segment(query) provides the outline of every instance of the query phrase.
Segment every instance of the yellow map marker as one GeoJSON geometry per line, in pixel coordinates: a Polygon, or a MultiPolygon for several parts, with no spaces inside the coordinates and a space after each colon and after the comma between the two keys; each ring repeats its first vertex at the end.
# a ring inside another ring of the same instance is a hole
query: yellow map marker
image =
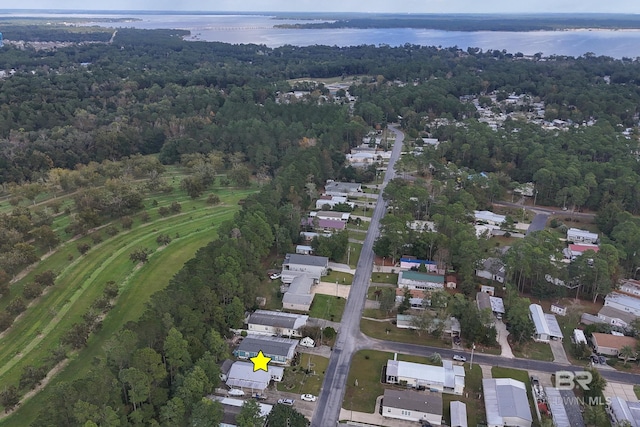
{"type": "Polygon", "coordinates": [[[257,356],[250,358],[251,362],[255,365],[253,371],[264,370],[264,371],[268,372],[268,367],[267,365],[271,359],[263,354],[264,353],[260,350],[257,356]]]}

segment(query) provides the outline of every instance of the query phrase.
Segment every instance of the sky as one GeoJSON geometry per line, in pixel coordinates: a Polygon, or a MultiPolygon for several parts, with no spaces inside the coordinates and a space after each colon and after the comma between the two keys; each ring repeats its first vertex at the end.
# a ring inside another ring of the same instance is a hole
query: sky
{"type": "Polygon", "coordinates": [[[112,0],[106,1],[84,0],[22,0],[12,4],[13,7],[23,9],[66,9],[89,10],[150,10],[203,11],[280,11],[303,12],[354,12],[387,13],[391,12],[406,13],[578,13],[640,13],[640,0],[537,0],[533,1],[511,0],[402,0],[398,1],[382,0],[250,0],[112,0]]]}

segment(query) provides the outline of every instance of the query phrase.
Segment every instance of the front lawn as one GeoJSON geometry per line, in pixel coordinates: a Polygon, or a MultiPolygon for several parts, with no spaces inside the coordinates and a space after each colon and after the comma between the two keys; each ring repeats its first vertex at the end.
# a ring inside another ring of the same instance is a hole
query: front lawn
{"type": "Polygon", "coordinates": [[[521,358],[538,360],[545,361],[553,361],[554,359],[552,351],[548,343],[537,342],[531,341],[519,346],[513,346],[513,353],[516,357],[521,358]]]}
{"type": "Polygon", "coordinates": [[[362,319],[360,325],[363,333],[374,338],[385,340],[432,346],[443,348],[450,348],[452,344],[441,339],[432,337],[428,334],[422,333],[420,337],[415,330],[407,329],[400,329],[389,322],[380,322],[366,319],[362,319]]]}
{"type": "Polygon", "coordinates": [[[346,299],[339,297],[320,294],[315,294],[315,296],[309,312],[310,317],[325,319],[335,322],[340,322],[346,303],[346,299]]]}
{"type": "MultiPolygon", "coordinates": [[[[351,285],[353,280],[353,274],[346,273],[338,271],[332,270],[325,276],[321,276],[321,281],[331,283],[337,283],[341,285],[351,285]]],[[[353,250],[352,253],[353,256],[353,250]]]]}
{"type": "Polygon", "coordinates": [[[277,384],[277,390],[291,393],[319,395],[326,369],[330,360],[320,356],[304,353],[300,353],[299,365],[285,368],[283,381],[277,384]]]}
{"type": "Polygon", "coordinates": [[[396,285],[398,281],[398,274],[396,273],[372,273],[371,280],[372,283],[386,283],[396,285]]]}

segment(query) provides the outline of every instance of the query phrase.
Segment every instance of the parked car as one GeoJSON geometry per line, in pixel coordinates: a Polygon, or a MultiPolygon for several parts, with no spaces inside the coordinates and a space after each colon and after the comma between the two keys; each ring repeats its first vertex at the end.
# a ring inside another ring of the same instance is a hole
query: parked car
{"type": "Polygon", "coordinates": [[[301,400],[311,402],[315,402],[317,399],[317,397],[313,395],[309,394],[304,394],[302,395],[301,396],[301,400]]]}
{"type": "Polygon", "coordinates": [[[280,279],[281,275],[281,273],[274,273],[269,276],[271,280],[273,280],[280,279]]]}
{"type": "Polygon", "coordinates": [[[457,355],[453,355],[453,360],[457,361],[466,362],[466,357],[459,355],[455,354],[457,355]]]}
{"type": "Polygon", "coordinates": [[[258,393],[254,393],[252,396],[254,399],[259,400],[266,400],[267,398],[267,397],[263,395],[258,393]]]}
{"type": "Polygon", "coordinates": [[[599,359],[598,356],[593,356],[593,354],[590,358],[592,363],[594,364],[598,364],[599,363],[599,359]]]}
{"type": "Polygon", "coordinates": [[[278,404],[282,404],[284,405],[291,406],[294,404],[294,400],[292,399],[278,399],[278,404]]]}
{"type": "Polygon", "coordinates": [[[599,359],[599,363],[605,365],[603,364],[607,364],[607,359],[603,356],[599,356],[598,359],[599,359]]]}

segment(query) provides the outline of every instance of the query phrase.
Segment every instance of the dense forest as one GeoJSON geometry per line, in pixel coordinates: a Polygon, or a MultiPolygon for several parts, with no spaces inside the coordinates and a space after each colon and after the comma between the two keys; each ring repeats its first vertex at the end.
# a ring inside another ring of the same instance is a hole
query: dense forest
{"type": "MultiPolygon", "coordinates": [[[[637,161],[637,139],[621,137],[621,130],[636,126],[638,119],[640,62],[599,57],[524,59],[506,52],[450,49],[408,45],[397,47],[270,47],[182,41],[179,32],[121,29],[112,43],[80,44],[48,51],[6,46],[0,50],[0,70],[12,71],[0,81],[0,181],[6,194],[32,200],[41,186],[56,186],[66,191],[79,191],[73,205],[80,212],[68,233],[81,233],[111,217],[124,217],[140,208],[138,189],[118,178],[126,167],[153,182],[165,164],[179,163],[195,172],[182,183],[190,195],[199,196],[216,171],[224,170],[239,187],[257,180],[262,186],[260,192],[246,199],[235,219],[219,227],[219,238],[200,250],[171,281],[169,287],[154,296],[140,320],[130,323],[104,347],[106,358],[96,358],[90,376],[57,385],[33,426],[215,425],[220,418],[220,406],[201,398],[218,384],[218,363],[228,355],[224,337],[241,325],[245,310],[254,308],[257,286],[264,277],[263,259],[270,254],[285,253],[298,238],[300,219],[327,178],[360,180],[364,174],[346,166],[344,154],[360,143],[371,127],[384,128],[387,123],[400,121],[410,145],[424,135],[440,138],[439,148],[424,147],[423,154],[405,156],[399,167],[423,175],[413,184],[395,180],[384,193],[394,210],[383,222],[383,238],[376,243],[376,252],[397,258],[410,248],[411,254],[430,258],[457,271],[464,291],[469,292],[475,264],[490,249],[476,237],[467,215],[471,209],[487,207],[518,182],[535,181],[539,203],[564,203],[575,208],[600,209],[598,223],[613,243],[596,259],[600,280],[587,290],[590,296],[605,291],[614,273],[606,264],[620,258],[627,269],[638,266],[640,226],[631,215],[638,213],[639,167],[637,161]],[[582,126],[563,131],[546,131],[515,119],[496,131],[476,121],[476,108],[463,97],[493,93],[526,94],[547,105],[548,120],[563,119],[582,126]],[[358,98],[352,105],[344,92],[332,94],[320,83],[308,84],[308,94],[298,102],[282,102],[280,96],[294,88],[289,79],[334,77],[350,84],[349,94],[358,98]],[[406,231],[407,221],[432,219],[440,232],[419,234],[406,231]],[[485,181],[474,178],[481,171],[489,173],[485,181]],[[158,156],[143,162],[138,154],[158,156]],[[437,119],[446,119],[448,124],[435,125],[437,119]],[[92,190],[92,182],[104,187],[92,190]]],[[[46,228],[49,219],[17,209],[0,219],[3,232],[24,246],[2,246],[2,262],[12,273],[30,262],[34,244],[48,247],[46,228]]],[[[518,286],[539,281],[550,257],[541,255],[556,251],[544,233],[516,248],[508,265],[510,277],[518,286]]],[[[16,385],[0,394],[4,407],[15,405],[16,385]]],[[[490,342],[492,331],[478,330],[490,342]]],[[[573,273],[585,275],[586,264],[573,273]]],[[[85,333],[88,328],[80,324],[75,330],[85,333]]],[[[42,286],[54,279],[44,276],[42,286]]]]}

